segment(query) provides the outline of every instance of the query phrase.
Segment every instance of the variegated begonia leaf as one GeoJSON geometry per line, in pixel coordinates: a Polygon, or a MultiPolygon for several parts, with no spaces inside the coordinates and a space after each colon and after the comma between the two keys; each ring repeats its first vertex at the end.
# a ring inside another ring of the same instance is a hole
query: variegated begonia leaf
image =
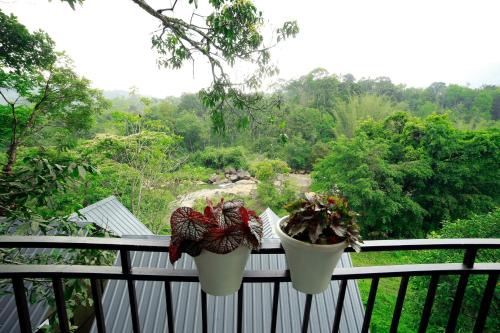
{"type": "Polygon", "coordinates": [[[251,216],[249,222],[249,228],[250,232],[245,238],[249,247],[255,250],[259,249],[261,244],[261,240],[263,236],[263,226],[261,221],[258,217],[254,216],[251,216]]]}
{"type": "Polygon", "coordinates": [[[238,200],[233,200],[235,201],[231,201],[224,203],[223,208],[223,224],[220,226],[227,227],[233,225],[241,225],[242,223],[242,218],[240,213],[240,209],[243,208],[243,202],[238,200]]]}
{"type": "Polygon", "coordinates": [[[223,210],[235,209],[239,209],[239,208],[244,206],[244,202],[242,200],[238,199],[234,199],[223,203],[223,210]]]}
{"type": "Polygon", "coordinates": [[[172,241],[170,258],[172,263],[179,259],[183,251],[193,256],[199,255],[203,249],[220,254],[226,254],[231,252],[240,246],[245,245],[253,249],[259,249],[263,231],[262,222],[254,212],[245,208],[242,200],[235,200],[226,202],[222,199],[215,207],[210,200],[207,200],[207,206],[202,214],[193,210],[192,208],[184,207],[178,209],[171,215],[172,241]]]}
{"type": "Polygon", "coordinates": [[[241,245],[243,240],[244,234],[239,226],[231,226],[226,228],[216,227],[210,228],[209,232],[205,236],[203,240],[203,248],[209,251],[220,254],[225,254],[229,253],[233,251],[241,245]]]}
{"type": "Polygon", "coordinates": [[[304,223],[300,224],[296,223],[291,226],[288,231],[288,235],[291,237],[293,237],[305,231],[307,227],[307,224],[304,223]]]}
{"type": "Polygon", "coordinates": [[[282,221],[280,224],[281,229],[288,235],[298,240],[315,244],[335,244],[348,241],[355,250],[359,250],[359,245],[362,241],[359,232],[359,228],[356,222],[356,217],[359,215],[350,209],[346,198],[336,195],[328,196],[311,193],[306,193],[302,198],[286,206],[290,214],[289,218],[282,221]]]}
{"type": "Polygon", "coordinates": [[[322,232],[323,228],[321,224],[318,222],[314,221],[308,224],[309,239],[310,238],[312,244],[315,244],[319,237],[322,232]]]}
{"type": "Polygon", "coordinates": [[[172,231],[172,236],[178,239],[183,240],[187,240],[200,241],[208,230],[210,222],[205,216],[200,213],[195,211],[191,208],[187,207],[181,207],[176,210],[172,213],[170,222],[172,231]]]}
{"type": "Polygon", "coordinates": [[[347,228],[339,224],[331,224],[330,227],[335,234],[340,237],[344,237],[346,236],[347,228]]]}
{"type": "Polygon", "coordinates": [[[262,222],[258,216],[256,215],[254,211],[248,210],[244,207],[240,207],[239,211],[241,218],[243,231],[245,232],[244,240],[246,245],[252,249],[256,250],[260,248],[260,244],[263,234],[263,229],[262,222]]]}

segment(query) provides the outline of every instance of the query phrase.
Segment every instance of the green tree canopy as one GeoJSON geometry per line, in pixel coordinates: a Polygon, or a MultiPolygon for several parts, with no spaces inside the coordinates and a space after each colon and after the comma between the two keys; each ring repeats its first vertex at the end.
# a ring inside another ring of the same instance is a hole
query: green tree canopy
{"type": "Polygon", "coordinates": [[[6,31],[6,35],[2,35],[1,45],[10,53],[4,54],[0,57],[1,66],[0,71],[0,118],[7,126],[2,128],[0,143],[7,146],[7,161],[3,167],[3,172],[10,173],[16,160],[17,151],[20,146],[38,143],[41,137],[56,137],[61,141],[65,140],[56,134],[66,134],[66,137],[84,133],[91,127],[93,115],[108,106],[100,91],[90,87],[90,81],[76,74],[69,59],[65,56],[54,51],[54,43],[45,33],[41,32],[30,33],[14,16],[7,16],[0,12],[1,27],[6,31]],[[25,43],[34,48],[27,49],[25,43]]]}
{"type": "Polygon", "coordinates": [[[397,113],[380,122],[368,121],[362,124],[353,139],[341,139],[334,143],[330,154],[316,165],[313,173],[314,189],[327,192],[338,188],[349,198],[355,210],[361,213],[360,221],[366,234],[372,237],[421,237],[431,230],[436,230],[442,220],[467,217],[471,213],[488,211],[498,203],[499,193],[498,183],[500,175],[497,167],[500,162],[498,147],[500,143],[500,132],[494,129],[481,131],[463,131],[453,128],[445,115],[434,115],[422,120],[412,117],[406,113],[397,113]]]}

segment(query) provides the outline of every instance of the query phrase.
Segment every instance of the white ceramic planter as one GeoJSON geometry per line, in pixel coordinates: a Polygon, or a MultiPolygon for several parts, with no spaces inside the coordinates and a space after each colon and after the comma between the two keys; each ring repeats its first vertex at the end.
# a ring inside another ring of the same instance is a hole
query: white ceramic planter
{"type": "Polygon", "coordinates": [[[331,276],[344,250],[347,246],[346,242],[330,245],[320,245],[303,242],[295,239],[285,234],[281,229],[280,223],[289,216],[285,216],[274,226],[275,232],[280,238],[283,247],[285,251],[290,272],[293,287],[299,291],[309,294],[315,294],[320,293],[327,289],[331,281],[331,276]]]}
{"type": "Polygon", "coordinates": [[[250,253],[250,249],[246,246],[241,246],[227,254],[218,254],[205,250],[202,251],[200,255],[194,258],[198,270],[200,282],[202,290],[209,294],[216,296],[223,296],[235,293],[240,287],[246,263],[250,253]]]}

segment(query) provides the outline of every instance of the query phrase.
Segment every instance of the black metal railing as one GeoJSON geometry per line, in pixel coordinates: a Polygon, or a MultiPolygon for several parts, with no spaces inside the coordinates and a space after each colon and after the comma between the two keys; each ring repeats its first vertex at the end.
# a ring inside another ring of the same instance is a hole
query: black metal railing
{"type": "MultiPolygon", "coordinates": [[[[0,248],[61,248],[115,250],[120,254],[121,266],[49,265],[0,265],[0,278],[12,280],[21,332],[32,332],[28,306],[24,285],[24,278],[43,278],[52,279],[59,323],[61,332],[69,332],[68,321],[64,298],[63,279],[78,278],[90,279],[94,306],[96,325],[99,333],[106,332],[102,304],[101,280],[126,280],[130,304],[133,332],[140,333],[140,327],[136,293],[134,281],[138,280],[161,281],[165,283],[166,313],[169,332],[174,332],[174,323],[172,299],[171,282],[198,282],[197,270],[159,268],[131,267],[130,251],[168,252],[170,237],[160,237],[153,239],[109,238],[63,237],[39,236],[2,236],[0,240],[0,248]]],[[[500,263],[474,263],[479,249],[500,249],[500,239],[430,239],[428,240],[406,240],[366,241],[362,248],[363,252],[412,250],[459,249],[464,251],[463,263],[452,263],[356,267],[336,269],[331,279],[340,281],[340,285],[333,325],[333,333],[338,332],[348,280],[355,279],[372,279],[361,332],[368,332],[380,278],[401,277],[401,282],[392,319],[390,331],[396,333],[410,276],[431,276],[418,332],[426,332],[439,279],[443,275],[458,275],[459,279],[452,305],[446,331],[451,333],[455,330],[469,276],[474,275],[487,275],[488,277],[474,327],[474,333],[483,331],[500,270],[500,263]]],[[[274,283],[272,307],[271,333],[276,331],[278,304],[281,282],[290,282],[289,270],[248,270],[244,272],[243,283],[274,283]]],[[[279,240],[265,239],[261,251],[253,251],[254,254],[280,254],[284,253],[279,240]]],[[[237,332],[242,332],[243,324],[243,287],[239,288],[237,299],[237,332]]],[[[307,294],[302,323],[302,332],[308,332],[312,296],[307,294]]],[[[207,332],[207,295],[201,290],[202,325],[203,333],[207,332]]],[[[347,248],[345,252],[352,252],[352,248],[347,248]]]]}

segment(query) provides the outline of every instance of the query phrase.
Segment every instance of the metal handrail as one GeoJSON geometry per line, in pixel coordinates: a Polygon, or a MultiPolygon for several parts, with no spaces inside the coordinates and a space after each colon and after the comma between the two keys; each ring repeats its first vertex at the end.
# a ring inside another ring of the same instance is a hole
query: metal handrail
{"type": "MultiPolygon", "coordinates": [[[[142,238],[108,238],[86,237],[58,236],[0,236],[0,248],[61,248],[84,249],[118,250],[139,251],[168,252],[171,236],[157,236],[153,238],[146,239],[142,238]]],[[[362,252],[406,250],[449,249],[500,249],[500,239],[472,238],[464,238],[462,239],[419,239],[397,240],[381,240],[365,241],[362,245],[362,252]]],[[[284,253],[281,247],[281,242],[277,239],[263,239],[261,250],[252,253],[284,253]]],[[[344,251],[349,252],[355,251],[349,247],[344,251]]]]}

